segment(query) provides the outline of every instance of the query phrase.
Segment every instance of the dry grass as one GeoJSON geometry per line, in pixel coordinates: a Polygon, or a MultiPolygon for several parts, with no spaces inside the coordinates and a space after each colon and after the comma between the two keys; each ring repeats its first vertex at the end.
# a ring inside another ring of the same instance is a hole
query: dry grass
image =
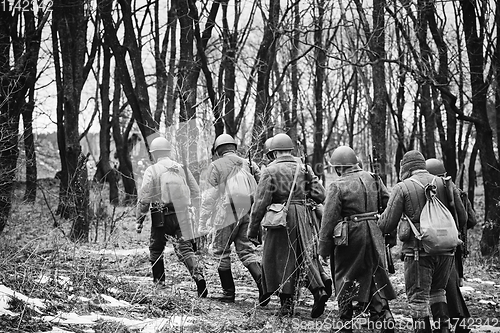
{"type": "MultiPolygon", "coordinates": [[[[236,257],[233,258],[235,280],[237,288],[237,303],[232,305],[223,304],[211,299],[197,299],[195,287],[186,270],[172,253],[166,254],[168,288],[162,291],[155,290],[150,282],[148,257],[146,253],[124,256],[101,251],[144,248],[148,246],[148,223],[140,236],[135,233],[132,207],[117,207],[113,215],[112,207],[107,207],[106,225],[116,225],[113,233],[104,228],[104,221],[92,224],[90,244],[75,244],[67,240],[71,221],[61,221],[61,227],[54,229],[51,211],[56,211],[58,184],[52,180],[40,182],[48,200],[39,193],[36,204],[26,204],[22,202],[22,185],[15,192],[13,214],[5,231],[0,237],[0,283],[31,299],[43,299],[44,308],[35,307],[19,298],[14,298],[9,302],[10,310],[20,314],[14,317],[0,314],[0,332],[30,332],[49,331],[56,326],[72,332],[82,332],[89,327],[96,332],[139,332],[140,328],[106,317],[90,325],[66,324],[56,324],[40,319],[44,316],[73,312],[83,316],[95,313],[105,316],[142,321],[165,318],[174,320],[182,315],[193,319],[191,324],[181,324],[163,331],[186,332],[282,332],[295,331],[300,326],[306,332],[328,331],[320,324],[337,319],[338,314],[330,301],[325,314],[317,320],[309,319],[312,298],[306,289],[302,289],[296,308],[296,317],[288,320],[277,320],[279,301],[275,297],[266,308],[256,307],[257,290],[249,274],[236,257]],[[130,306],[114,307],[109,305],[107,297],[130,303],[130,306]]],[[[470,233],[471,256],[466,263],[466,276],[500,283],[500,277],[498,259],[486,259],[479,257],[478,246],[481,230],[479,226],[470,233]]],[[[481,293],[467,295],[473,317],[487,318],[500,315],[500,308],[477,303],[482,298],[500,303],[498,288],[487,284],[474,284],[475,289],[481,293]]],[[[391,305],[395,313],[404,316],[408,314],[403,286],[402,263],[395,258],[397,273],[392,278],[399,296],[391,305]]],[[[215,294],[221,289],[214,259],[209,255],[203,255],[210,296],[215,294]]],[[[103,197],[103,193],[94,193],[94,198],[103,197]]],[[[481,210],[481,198],[475,204],[481,210]]]]}

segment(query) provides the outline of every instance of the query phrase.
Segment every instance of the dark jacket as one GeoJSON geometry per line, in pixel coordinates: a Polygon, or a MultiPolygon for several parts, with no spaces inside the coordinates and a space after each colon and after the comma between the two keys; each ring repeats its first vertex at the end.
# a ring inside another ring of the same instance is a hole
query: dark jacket
{"type": "MultiPolygon", "coordinates": [[[[265,238],[262,261],[263,271],[263,286],[266,293],[272,293],[279,289],[282,293],[293,294],[300,260],[305,261],[306,273],[312,289],[324,287],[322,275],[322,268],[318,260],[317,245],[317,232],[319,227],[315,215],[307,201],[312,200],[317,203],[321,203],[325,197],[325,189],[320,183],[310,167],[301,164],[296,184],[292,196],[286,220],[287,228],[268,229],[265,238]]],[[[270,204],[286,202],[290,193],[297,164],[299,160],[292,156],[281,156],[263,170],[261,179],[258,185],[252,210],[248,234],[249,238],[256,238],[261,228],[261,222],[270,204]]]]}
{"type": "MultiPolygon", "coordinates": [[[[395,185],[393,189],[386,209],[379,219],[379,226],[384,233],[389,233],[397,228],[403,213],[418,227],[421,213],[426,201],[424,190],[420,185],[416,184],[408,178],[395,185]],[[413,196],[417,200],[411,200],[411,192],[413,192],[413,196]]],[[[462,229],[467,220],[467,214],[461,200],[459,191],[450,181],[451,187],[450,192],[453,193],[453,198],[457,215],[457,228],[462,229]]],[[[437,197],[446,207],[450,208],[450,201],[447,194],[443,179],[439,177],[436,178],[437,190],[437,197]]],[[[416,179],[424,185],[431,183],[434,177],[435,177],[425,170],[417,170],[410,178],[416,179]]],[[[408,239],[403,242],[403,253],[408,254],[412,254],[417,243],[413,232],[411,232],[408,239]]]]}
{"type": "Polygon", "coordinates": [[[343,219],[354,215],[372,212],[377,213],[380,207],[385,208],[389,195],[387,189],[378,176],[362,170],[357,166],[353,166],[345,171],[339,179],[333,182],[329,187],[322,220],[320,234],[320,255],[331,257],[331,269],[339,299],[343,298],[349,292],[350,284],[359,283],[359,289],[354,299],[360,302],[368,302],[372,296],[373,289],[378,289],[381,296],[386,299],[392,299],[396,297],[394,290],[388,277],[383,235],[378,227],[375,219],[357,222],[351,219],[348,222],[348,246],[334,246],[333,239],[333,232],[336,225],[343,219]]]}

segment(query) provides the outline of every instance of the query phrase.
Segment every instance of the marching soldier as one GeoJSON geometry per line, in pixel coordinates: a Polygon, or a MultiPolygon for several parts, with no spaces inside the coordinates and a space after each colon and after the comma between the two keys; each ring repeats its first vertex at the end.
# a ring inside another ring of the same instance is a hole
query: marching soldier
{"type": "MultiPolygon", "coordinates": [[[[409,232],[405,233],[400,233],[399,237],[403,242],[402,251],[404,255],[405,277],[406,292],[410,309],[414,324],[414,331],[420,333],[432,333],[428,308],[430,307],[434,318],[439,326],[438,332],[449,333],[449,316],[445,293],[445,289],[453,269],[454,255],[454,250],[446,251],[435,254],[426,253],[410,228],[400,228],[409,232]]],[[[394,186],[386,209],[380,218],[379,223],[382,232],[389,233],[397,228],[403,214],[415,225],[419,227],[422,210],[427,200],[425,190],[420,184],[428,184],[432,182],[435,176],[431,175],[426,169],[425,159],[421,153],[415,150],[406,152],[401,161],[400,176],[402,181],[394,186]]],[[[453,199],[448,199],[444,183],[437,181],[436,186],[436,197],[449,209],[453,200],[457,214],[459,228],[465,224],[467,217],[457,189],[452,188],[453,199]]],[[[403,219],[401,223],[407,223],[403,219]]]]}
{"type": "Polygon", "coordinates": [[[228,134],[222,134],[215,140],[214,147],[217,158],[210,164],[207,174],[209,188],[203,193],[198,230],[200,234],[208,234],[207,223],[213,215],[215,237],[213,243],[214,253],[219,258],[218,272],[224,294],[218,299],[222,302],[231,303],[235,301],[235,286],[231,269],[231,244],[234,244],[238,256],[257,284],[259,291],[259,303],[266,306],[267,302],[262,303],[261,268],[255,253],[255,246],[247,239],[247,231],[249,220],[250,201],[247,207],[234,204],[227,196],[226,185],[229,177],[234,168],[243,168],[252,173],[258,182],[260,173],[258,166],[254,163],[250,164],[247,160],[240,157],[236,154],[237,145],[234,139],[228,134]]]}
{"type": "Polygon", "coordinates": [[[267,229],[266,238],[264,243],[262,264],[263,268],[263,288],[264,296],[268,300],[271,295],[277,292],[281,301],[280,316],[287,316],[292,315],[293,309],[293,297],[295,293],[298,276],[302,264],[306,271],[308,286],[314,297],[314,304],[311,313],[311,317],[316,318],[323,314],[326,302],[331,294],[331,280],[324,273],[317,252],[317,240],[316,236],[319,228],[319,221],[309,205],[308,200],[313,200],[317,203],[324,201],[325,191],[310,168],[302,164],[298,158],[292,156],[293,144],[289,136],[285,134],[277,134],[272,140],[270,149],[276,157],[274,161],[265,168],[257,188],[254,204],[252,208],[250,225],[248,231],[248,237],[255,242],[261,227],[261,223],[270,205],[286,203],[290,196],[286,217],[286,226],[271,229],[267,229]],[[295,186],[291,187],[295,180],[295,186]]]}
{"type": "Polygon", "coordinates": [[[339,305],[340,318],[343,325],[342,332],[352,332],[353,301],[357,301],[370,311],[370,320],[384,322],[384,332],[394,332],[394,322],[392,314],[389,308],[388,300],[395,299],[396,295],[388,276],[384,240],[383,235],[377,224],[378,213],[385,208],[389,195],[387,189],[378,176],[362,170],[359,166],[357,156],[349,146],[340,146],[332,153],[331,162],[340,178],[330,185],[325,203],[320,233],[320,253],[325,261],[330,257],[330,263],[339,305]],[[334,236],[345,240],[335,245],[334,236]]]}
{"type": "MultiPolygon", "coordinates": [[[[445,291],[449,314],[450,318],[457,322],[451,323],[455,330],[456,333],[466,333],[471,331],[468,327],[466,318],[470,318],[470,314],[464,299],[460,290],[461,280],[463,277],[463,257],[464,253],[467,249],[465,248],[466,244],[464,239],[464,244],[458,246],[455,252],[455,258],[454,267],[450,275],[445,291]]],[[[443,162],[434,158],[426,160],[426,170],[433,175],[445,178],[450,178],[446,176],[446,171],[443,162]]],[[[474,211],[467,197],[465,197],[465,207],[467,214],[467,219],[466,228],[468,229],[474,227],[477,223],[474,211]]],[[[460,195],[462,198],[462,193],[459,188],[460,195]]],[[[466,237],[466,234],[462,234],[462,237],[466,237]]],[[[451,179],[447,180],[451,183],[451,179]]],[[[463,233],[467,232],[462,230],[463,233]]]]}
{"type": "Polygon", "coordinates": [[[193,250],[192,232],[188,209],[191,200],[195,207],[199,201],[199,189],[195,179],[189,170],[170,158],[171,145],[164,137],[157,137],[151,142],[150,149],[156,163],[145,170],[142,185],[139,193],[137,214],[136,231],[141,233],[146,215],[150,211],[152,224],[149,250],[153,276],[153,282],[159,286],[164,286],[165,278],[163,253],[166,243],[166,235],[175,238],[174,249],[178,258],[188,269],[197,286],[198,297],[206,297],[208,293],[202,269],[193,250]],[[172,179],[184,180],[187,196],[185,202],[162,202],[166,193],[162,193],[161,176],[166,172],[178,173],[172,179]]]}

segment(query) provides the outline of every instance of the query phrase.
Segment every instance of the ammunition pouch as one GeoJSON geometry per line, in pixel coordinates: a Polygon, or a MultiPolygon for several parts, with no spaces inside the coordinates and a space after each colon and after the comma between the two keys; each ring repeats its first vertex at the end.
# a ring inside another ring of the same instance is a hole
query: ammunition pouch
{"type": "Polygon", "coordinates": [[[151,219],[152,223],[152,227],[163,227],[165,224],[165,216],[173,214],[175,214],[175,211],[173,205],[166,205],[158,203],[152,203],[150,209],[151,219]]]}

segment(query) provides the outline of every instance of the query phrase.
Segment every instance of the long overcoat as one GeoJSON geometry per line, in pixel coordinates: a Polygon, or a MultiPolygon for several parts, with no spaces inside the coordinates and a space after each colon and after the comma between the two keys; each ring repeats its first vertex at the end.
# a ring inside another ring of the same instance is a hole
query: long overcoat
{"type": "Polygon", "coordinates": [[[331,258],[331,268],[338,299],[344,299],[347,293],[351,293],[348,297],[359,302],[370,302],[374,286],[382,298],[389,299],[394,299],[396,295],[388,276],[384,237],[375,220],[356,222],[348,221],[348,246],[333,246],[333,233],[335,225],[345,218],[353,215],[379,211],[379,207],[385,208],[389,197],[387,189],[383,183],[372,174],[361,169],[357,166],[353,166],[345,171],[338,180],[332,182],[329,188],[325,204],[320,233],[320,255],[331,258]]]}
{"type": "Polygon", "coordinates": [[[290,155],[278,157],[275,161],[263,170],[256,192],[254,205],[252,207],[248,236],[255,239],[261,227],[261,222],[267,211],[267,207],[273,203],[283,203],[287,201],[292,186],[297,164],[300,163],[300,170],[292,196],[287,217],[287,228],[268,229],[264,243],[262,263],[263,271],[263,285],[266,294],[278,292],[286,294],[293,294],[300,265],[303,261],[310,289],[324,288],[324,277],[317,250],[317,234],[319,226],[311,205],[308,201],[312,200],[316,203],[321,203],[325,197],[325,190],[309,167],[302,165],[298,159],[290,155]]]}

